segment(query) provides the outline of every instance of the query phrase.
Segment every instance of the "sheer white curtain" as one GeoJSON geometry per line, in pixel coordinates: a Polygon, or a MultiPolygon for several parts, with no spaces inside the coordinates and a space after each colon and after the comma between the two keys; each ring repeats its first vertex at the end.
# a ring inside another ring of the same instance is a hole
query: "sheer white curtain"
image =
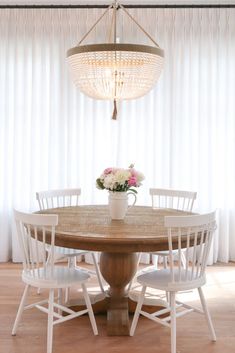
{"type": "MultiPolygon", "coordinates": [[[[69,75],[66,60],[66,50],[75,45],[103,10],[21,10],[0,9],[0,246],[0,261],[6,261],[11,258],[16,262],[19,258],[18,246],[12,234],[12,207],[30,211],[36,210],[35,191],[44,189],[81,186],[82,190],[82,203],[107,203],[106,192],[95,189],[95,180],[106,166],[128,166],[131,162],[146,175],[145,185],[138,190],[138,204],[150,204],[148,188],[152,186],[185,189],[198,191],[197,209],[202,212],[219,208],[218,231],[209,262],[235,260],[235,111],[235,9],[185,9],[131,10],[131,12],[165,50],[165,65],[163,73],[155,88],[146,96],[140,99],[121,103],[117,121],[111,121],[112,105],[108,102],[96,101],[82,95],[74,86],[69,75]]],[[[123,28],[117,35],[126,42],[144,42],[145,36],[124,17],[120,18],[123,28]]],[[[105,31],[100,27],[95,31],[96,38],[101,38],[105,31]]]]}

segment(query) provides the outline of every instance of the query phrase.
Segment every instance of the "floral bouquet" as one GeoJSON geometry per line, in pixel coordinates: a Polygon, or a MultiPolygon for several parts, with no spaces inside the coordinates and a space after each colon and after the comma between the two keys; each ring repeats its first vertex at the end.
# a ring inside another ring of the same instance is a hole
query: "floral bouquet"
{"type": "Polygon", "coordinates": [[[140,172],[135,170],[133,164],[131,164],[128,169],[120,168],[106,168],[101,175],[96,181],[96,187],[99,189],[106,189],[113,192],[125,192],[129,190],[135,193],[137,193],[137,191],[132,187],[138,187],[142,185],[141,182],[145,179],[144,175],[140,172]]]}

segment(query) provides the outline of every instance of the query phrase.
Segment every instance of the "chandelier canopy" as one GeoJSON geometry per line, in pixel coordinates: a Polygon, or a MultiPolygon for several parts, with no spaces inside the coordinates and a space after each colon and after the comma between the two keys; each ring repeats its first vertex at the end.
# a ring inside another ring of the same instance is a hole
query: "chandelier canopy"
{"type": "Polygon", "coordinates": [[[107,8],[107,9],[80,41],[77,46],[68,50],[67,54],[67,58],[74,83],[82,92],[90,97],[97,99],[105,99],[114,100],[114,111],[113,118],[116,119],[116,101],[119,100],[133,99],[141,97],[148,93],[153,87],[160,75],[163,65],[164,52],[152,38],[138,23],[121,4],[115,2],[107,8]],[[116,32],[116,12],[120,7],[129,17],[146,35],[154,44],[154,46],[135,44],[117,43],[116,32]],[[110,43],[80,45],[103,17],[110,9],[113,9],[113,41],[110,43]]]}

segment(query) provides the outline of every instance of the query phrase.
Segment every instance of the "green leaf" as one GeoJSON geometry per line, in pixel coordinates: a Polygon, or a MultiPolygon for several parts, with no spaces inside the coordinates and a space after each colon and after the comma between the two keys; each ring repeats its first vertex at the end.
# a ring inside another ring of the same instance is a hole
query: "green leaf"
{"type": "Polygon", "coordinates": [[[97,180],[96,178],[96,183],[99,188],[103,190],[104,189],[106,188],[104,186],[100,179],[99,177],[97,180]]]}
{"type": "Polygon", "coordinates": [[[138,193],[137,190],[129,188],[131,189],[128,190],[136,194],[138,193]]]}

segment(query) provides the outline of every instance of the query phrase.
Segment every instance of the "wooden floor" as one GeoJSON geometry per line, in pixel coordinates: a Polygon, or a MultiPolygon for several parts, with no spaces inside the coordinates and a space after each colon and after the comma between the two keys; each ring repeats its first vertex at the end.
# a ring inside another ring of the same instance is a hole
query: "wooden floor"
{"type": "MultiPolygon", "coordinates": [[[[217,336],[217,342],[213,344],[210,340],[205,320],[201,315],[194,313],[178,319],[177,324],[177,353],[235,353],[235,263],[227,265],[209,266],[207,272],[207,283],[204,290],[212,317],[217,336]]],[[[142,353],[170,353],[170,332],[168,328],[156,324],[145,318],[140,318],[135,337],[107,337],[106,332],[106,315],[96,315],[99,336],[93,336],[87,316],[69,321],[54,327],[54,348],[53,353],[125,353],[129,352],[142,353]]],[[[23,288],[20,275],[21,271],[21,266],[9,263],[0,265],[0,353],[46,353],[46,315],[35,309],[29,310],[24,313],[17,336],[11,337],[11,330],[23,288]]],[[[199,306],[199,300],[195,292],[182,295],[186,301],[199,306]]],[[[32,290],[30,301],[37,299],[36,291],[32,290]]],[[[47,293],[41,293],[42,298],[47,293]]]]}

